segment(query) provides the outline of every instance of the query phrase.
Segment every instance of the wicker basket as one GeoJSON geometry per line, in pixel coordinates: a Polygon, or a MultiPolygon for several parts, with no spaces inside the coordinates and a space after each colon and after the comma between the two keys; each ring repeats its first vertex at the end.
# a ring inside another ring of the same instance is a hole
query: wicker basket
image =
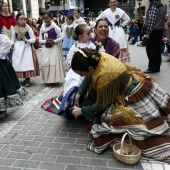
{"type": "Polygon", "coordinates": [[[113,147],[113,153],[115,157],[116,158],[120,161],[127,164],[133,164],[137,163],[140,159],[141,155],[141,150],[138,148],[134,146],[132,146],[132,141],[130,135],[127,133],[125,133],[122,138],[121,143],[115,144],[113,147]],[[129,136],[130,144],[131,145],[124,143],[124,140],[126,136],[127,135],[129,136]]]}

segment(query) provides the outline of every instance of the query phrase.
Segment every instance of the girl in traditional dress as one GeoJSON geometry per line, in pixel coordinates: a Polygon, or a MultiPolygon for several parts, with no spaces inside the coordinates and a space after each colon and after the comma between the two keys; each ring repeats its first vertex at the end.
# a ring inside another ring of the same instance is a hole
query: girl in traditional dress
{"type": "MultiPolygon", "coordinates": [[[[79,86],[84,79],[85,78],[77,74],[70,68],[66,76],[65,81],[64,88],[64,92],[58,97],[53,97],[53,98],[46,101],[42,106],[44,109],[57,114],[65,116],[69,116],[69,113],[67,109],[73,104],[75,103],[70,101],[74,101],[74,95],[77,91],[79,86]]],[[[86,47],[94,49],[98,46],[100,47],[100,51],[105,51],[101,43],[96,43],[96,46],[90,41],[91,37],[91,28],[88,26],[84,24],[81,24],[76,27],[74,32],[73,34],[73,38],[76,42],[74,43],[70,49],[66,60],[69,66],[71,65],[71,61],[73,56],[75,52],[82,48],[84,48],[86,47]]]]}
{"type": "Polygon", "coordinates": [[[75,41],[72,37],[73,32],[75,28],[77,25],[75,24],[73,24],[74,18],[72,15],[67,15],[66,17],[66,21],[67,25],[65,26],[63,30],[62,35],[64,38],[62,45],[62,52],[65,59],[67,55],[69,51],[69,50],[74,43],[75,41]]]}
{"type": "Polygon", "coordinates": [[[121,52],[120,60],[123,62],[129,62],[130,60],[130,56],[128,48],[128,44],[127,42],[125,33],[123,28],[130,22],[130,18],[122,9],[118,8],[117,7],[118,1],[116,0],[110,0],[109,2],[110,8],[109,8],[104,11],[98,16],[96,20],[100,19],[101,18],[105,19],[106,18],[108,22],[109,26],[109,36],[117,42],[118,42],[120,46],[121,52]]]}
{"type": "Polygon", "coordinates": [[[30,77],[40,76],[39,67],[39,65],[37,57],[36,52],[32,44],[35,43],[35,37],[32,28],[28,25],[26,23],[26,18],[24,14],[23,13],[19,13],[16,17],[17,21],[17,26],[15,26],[13,32],[12,31],[11,48],[13,49],[12,60],[12,64],[16,73],[19,79],[20,78],[25,78],[24,82],[22,83],[27,87],[31,86],[30,85],[30,77]]]}
{"type": "Polygon", "coordinates": [[[123,134],[127,132],[132,138],[135,145],[141,149],[143,156],[158,160],[170,161],[170,96],[151,78],[138,69],[126,65],[111,55],[88,48],[84,48],[75,53],[72,60],[71,66],[75,73],[85,77],[82,83],[79,87],[78,93],[76,95],[76,100],[81,97],[90,85],[96,93],[96,100],[91,104],[80,107],[77,106],[72,108],[72,113],[75,118],[82,115],[88,120],[94,121],[90,133],[92,136],[92,141],[88,142],[87,148],[96,153],[100,153],[106,149],[111,144],[121,138],[123,134]],[[96,120],[100,114],[100,119],[96,120]]]}
{"type": "Polygon", "coordinates": [[[52,21],[52,15],[48,12],[46,12],[43,18],[44,22],[40,30],[40,35],[39,39],[40,43],[45,44],[44,48],[43,46],[41,61],[42,78],[44,82],[45,83],[53,85],[59,82],[64,81],[65,73],[64,64],[62,54],[61,44],[62,36],[61,32],[58,26],[53,22],[52,21]]]}
{"type": "MultiPolygon", "coordinates": [[[[90,41],[91,37],[91,28],[88,26],[84,24],[81,24],[76,27],[74,32],[73,34],[73,38],[76,42],[74,43],[70,49],[66,60],[69,66],[71,66],[71,61],[73,56],[75,52],[82,48],[88,47],[89,48],[95,49],[97,45],[101,47],[100,51],[105,51],[102,45],[98,43],[96,45],[90,41]]],[[[80,84],[84,78],[75,73],[71,68],[68,72],[65,79],[66,81],[64,87],[64,94],[66,94],[71,88],[72,87],[77,86],[78,88],[80,84]]]]}
{"type": "MultiPolygon", "coordinates": [[[[9,39],[11,39],[12,33],[12,29],[16,24],[16,22],[14,16],[9,13],[8,4],[5,2],[3,2],[1,7],[2,11],[0,14],[0,33],[2,34],[6,34],[4,35],[8,36],[9,39]]],[[[12,51],[10,51],[7,55],[10,60],[11,60],[12,55],[12,51]]]]}
{"type": "Polygon", "coordinates": [[[23,100],[25,99],[27,94],[23,87],[21,87],[20,83],[14,70],[12,66],[6,56],[10,50],[10,45],[11,47],[10,40],[6,35],[0,34],[0,118],[4,117],[6,113],[6,111],[11,109],[15,109],[22,105],[23,104],[23,100]]]}

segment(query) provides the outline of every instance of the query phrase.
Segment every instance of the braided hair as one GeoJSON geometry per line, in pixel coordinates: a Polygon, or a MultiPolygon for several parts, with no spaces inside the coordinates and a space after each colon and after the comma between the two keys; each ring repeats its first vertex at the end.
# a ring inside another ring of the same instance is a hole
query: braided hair
{"type": "Polygon", "coordinates": [[[86,24],[83,24],[76,26],[75,30],[73,32],[72,38],[77,41],[78,39],[79,41],[79,36],[82,35],[83,35],[84,31],[87,26],[86,24]]]}
{"type": "Polygon", "coordinates": [[[73,70],[77,70],[81,71],[88,72],[89,67],[92,66],[95,70],[98,65],[100,60],[100,53],[97,52],[99,51],[94,49],[88,48],[82,48],[82,49],[76,52],[73,57],[71,64],[71,66],[73,70]]]}

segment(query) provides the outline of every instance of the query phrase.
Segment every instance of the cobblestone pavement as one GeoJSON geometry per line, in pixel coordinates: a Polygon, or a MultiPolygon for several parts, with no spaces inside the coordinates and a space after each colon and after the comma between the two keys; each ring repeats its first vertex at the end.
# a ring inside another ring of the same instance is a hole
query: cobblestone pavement
{"type": "MultiPolygon", "coordinates": [[[[45,100],[57,95],[63,90],[63,84],[61,83],[55,87],[46,87],[41,80],[41,76],[36,78],[32,78],[31,82],[32,86],[26,89],[29,93],[28,101],[26,101],[24,105],[13,113],[9,113],[7,117],[0,122],[0,170],[76,170],[140,170],[166,170],[170,169],[170,165],[158,162],[149,162],[142,160],[137,165],[127,165],[118,161],[114,158],[111,148],[99,155],[86,150],[86,144],[91,138],[86,128],[87,122],[82,119],[72,119],[68,120],[43,110],[40,106],[45,100]]],[[[132,64],[141,63],[137,65],[141,68],[146,66],[137,60],[143,61],[140,59],[134,58],[134,54],[140,50],[139,57],[145,54],[143,48],[130,46],[132,53],[132,64]]],[[[160,77],[162,75],[153,75],[155,79],[162,81],[160,77]]],[[[166,70],[164,73],[164,78],[168,74],[166,70]]],[[[163,68],[168,68],[167,63],[163,68]]],[[[167,91],[168,89],[170,93],[170,89],[165,86],[167,91]]],[[[165,83],[161,84],[165,85],[165,83]]]]}

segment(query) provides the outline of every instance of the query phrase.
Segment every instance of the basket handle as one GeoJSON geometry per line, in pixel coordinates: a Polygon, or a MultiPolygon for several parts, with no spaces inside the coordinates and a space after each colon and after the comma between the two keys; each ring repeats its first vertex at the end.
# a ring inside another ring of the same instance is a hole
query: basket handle
{"type": "Polygon", "coordinates": [[[130,142],[130,146],[132,146],[132,141],[131,136],[127,133],[125,133],[122,138],[121,143],[121,155],[123,155],[123,148],[124,140],[126,136],[127,135],[128,135],[130,142]]]}

